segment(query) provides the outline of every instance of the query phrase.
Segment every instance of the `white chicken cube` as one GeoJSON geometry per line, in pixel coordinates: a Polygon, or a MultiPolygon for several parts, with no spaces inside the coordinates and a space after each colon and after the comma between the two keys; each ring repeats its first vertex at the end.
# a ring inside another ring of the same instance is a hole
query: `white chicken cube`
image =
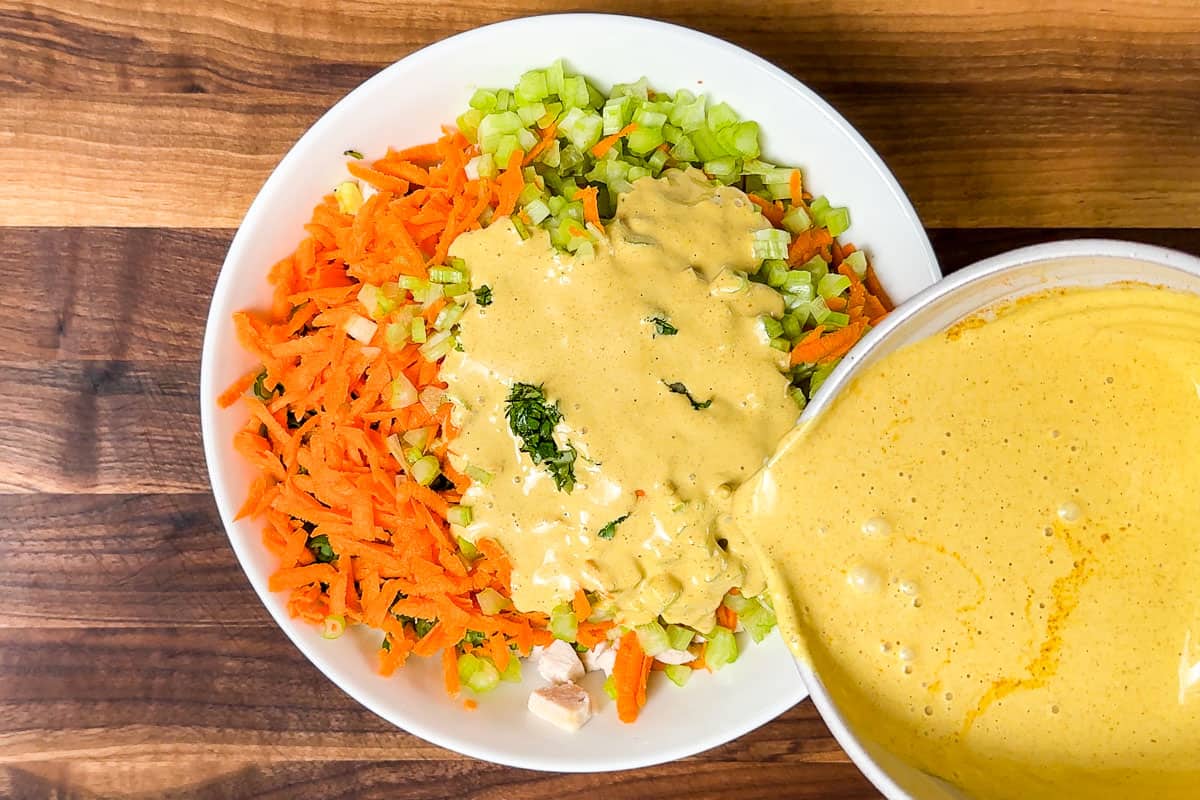
{"type": "Polygon", "coordinates": [[[529,697],[528,708],[534,715],[568,732],[576,731],[591,718],[591,698],[583,688],[571,681],[537,689],[529,697]]]}
{"type": "Polygon", "coordinates": [[[585,674],[584,667],[572,645],[564,641],[556,639],[542,651],[538,660],[538,671],[544,679],[553,683],[561,683],[578,680],[585,674]]]}
{"type": "Polygon", "coordinates": [[[583,665],[588,672],[597,671],[603,671],[607,674],[611,674],[615,662],[616,652],[616,647],[607,641],[600,641],[582,654],[583,665]]]}
{"type": "Polygon", "coordinates": [[[695,660],[695,656],[686,650],[669,649],[656,654],[655,659],[659,662],[670,665],[681,665],[689,663],[695,660]]]}

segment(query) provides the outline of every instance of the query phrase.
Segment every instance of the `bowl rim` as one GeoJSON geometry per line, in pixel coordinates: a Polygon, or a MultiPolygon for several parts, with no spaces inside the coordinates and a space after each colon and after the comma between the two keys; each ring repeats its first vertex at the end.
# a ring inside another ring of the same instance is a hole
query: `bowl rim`
{"type": "Polygon", "coordinates": [[[213,288],[209,311],[206,317],[200,369],[200,411],[202,439],[209,482],[225,533],[243,572],[278,628],[323,676],[359,704],[396,727],[436,745],[475,758],[514,767],[547,771],[606,771],[639,768],[672,761],[709,750],[733,740],[765,724],[803,700],[809,691],[799,678],[793,692],[780,696],[777,702],[764,706],[758,713],[741,718],[738,725],[716,728],[712,733],[689,740],[686,745],[659,748],[653,754],[600,767],[550,763],[535,754],[520,758],[463,744],[418,721],[406,719],[403,726],[365,692],[332,677],[309,646],[295,634],[292,623],[269,602],[265,581],[256,581],[247,570],[244,548],[230,532],[237,504],[219,488],[215,478],[221,462],[215,431],[215,399],[221,388],[215,385],[216,329],[227,322],[220,314],[221,299],[233,293],[235,278],[232,265],[242,260],[253,234],[278,201],[283,175],[296,168],[303,146],[337,124],[342,109],[358,97],[389,81],[394,73],[421,67],[447,50],[455,50],[494,33],[496,29],[517,29],[551,24],[585,26],[592,22],[657,28],[725,52],[776,79],[826,117],[878,175],[924,251],[923,267],[933,282],[942,278],[937,257],[919,216],[894,174],[856,128],[812,89],[766,59],[729,41],[688,27],[649,18],[621,14],[564,12],[520,17],[470,29],[417,49],[387,66],[345,94],[313,123],[290,148],[264,181],[236,231],[213,288]]]}
{"type": "MultiPolygon", "coordinates": [[[[1200,257],[1170,248],[1118,239],[1082,238],[1029,245],[992,256],[955,271],[911,298],[895,309],[854,348],[830,375],[820,396],[805,409],[800,422],[811,420],[826,410],[857,375],[861,366],[879,345],[884,344],[894,331],[929,306],[978,282],[1035,264],[1075,258],[1120,259],[1147,262],[1200,276],[1200,257]]],[[[842,715],[818,672],[805,662],[797,659],[797,665],[809,690],[811,700],[838,743],[871,784],[889,800],[920,800],[898,784],[889,772],[868,751],[842,715]]],[[[980,310],[995,302],[989,300],[980,310]]]]}

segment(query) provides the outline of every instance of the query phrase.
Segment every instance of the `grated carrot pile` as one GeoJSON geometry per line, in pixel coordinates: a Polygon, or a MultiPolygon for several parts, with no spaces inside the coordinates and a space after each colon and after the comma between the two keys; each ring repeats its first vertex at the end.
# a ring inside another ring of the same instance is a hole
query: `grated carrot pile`
{"type": "MultiPolygon", "coordinates": [[[[379,286],[406,276],[425,278],[430,268],[444,263],[455,236],[478,227],[485,212],[511,203],[520,164],[495,180],[468,179],[465,168],[476,150],[458,131],[448,130],[437,142],[389,154],[369,165],[351,160],[348,171],[377,190],[353,213],[344,213],[332,194],[316,207],[298,249],[272,267],[273,302],[269,314],[237,313],[234,320],[240,342],[263,366],[236,382],[220,399],[224,406],[243,400],[249,408],[250,422],[236,435],[235,446],[257,471],[240,514],[264,520],[263,542],[280,560],[270,580],[271,591],[289,591],[289,613],[317,624],[330,617],[381,629],[380,671],[388,675],[412,654],[432,655],[442,650],[447,690],[457,692],[456,652],[470,652],[488,658],[503,672],[514,652],[527,655],[533,646],[550,642],[545,615],[505,610],[485,615],[474,596],[486,588],[510,596],[510,566],[500,546],[485,540],[465,552],[451,534],[446,516],[470,482],[446,461],[447,443],[454,435],[436,361],[425,361],[414,342],[390,346],[384,335],[389,319],[372,314],[357,297],[364,284],[379,286]],[[429,432],[426,453],[437,457],[451,484],[435,490],[413,480],[396,437],[416,429],[429,432]],[[419,391],[419,399],[393,408],[393,381],[406,380],[419,391]]],[[[422,306],[401,291],[395,313],[432,323],[445,300],[422,306]]]]}

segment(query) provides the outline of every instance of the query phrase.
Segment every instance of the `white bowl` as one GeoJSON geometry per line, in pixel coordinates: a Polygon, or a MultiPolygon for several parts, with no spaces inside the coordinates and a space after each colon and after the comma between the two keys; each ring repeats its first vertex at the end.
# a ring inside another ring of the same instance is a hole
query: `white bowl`
{"type": "MultiPolygon", "coordinates": [[[[898,348],[943,331],[958,322],[1004,302],[1053,287],[1098,286],[1124,281],[1136,281],[1200,293],[1200,259],[1177,251],[1146,245],[1110,240],[1074,240],[1026,247],[979,262],[943,279],[903,304],[867,335],[829,377],[818,396],[806,409],[801,419],[809,419],[823,412],[862,370],[898,348]]],[[[891,800],[968,800],[967,795],[948,783],[908,765],[872,740],[870,731],[853,729],[843,716],[818,674],[805,664],[800,667],[814,703],[837,740],[871,783],[891,800]]]]}
{"type": "Polygon", "coordinates": [[[854,224],[849,237],[871,252],[881,281],[896,300],[907,298],[940,277],[932,249],[915,213],[888,169],[850,125],[813,93],[773,65],[726,42],[687,29],[638,18],[581,14],[525,18],[463,33],[406,57],[363,84],[326,113],[286,155],[256,198],[232,244],[214,291],[203,349],[201,407],[205,451],[215,497],[234,550],[257,593],[282,629],[318,669],[359,702],[389,721],[429,741],[475,757],[519,767],[563,771],[593,771],[632,768],[680,758],[722,744],[766,722],[804,698],[806,691],[782,642],[775,636],[759,647],[748,647],[738,663],[713,675],[701,674],[684,689],[654,686],[649,704],[635,726],[622,725],[597,684],[591,687],[601,711],[579,734],[566,735],[529,716],[523,707],[534,677],[521,686],[507,685],[482,699],[476,712],[467,712],[442,691],[437,664],[413,660],[392,679],[375,674],[378,633],[357,630],[337,641],[324,641],[314,628],[288,618],[284,596],[266,591],[274,559],[261,544],[259,523],[232,519],[246,493],[252,473],[231,447],[232,437],[246,419],[242,409],[218,410],[215,396],[254,364],[238,345],[229,317],[235,310],[269,305],[268,268],[297,245],[314,204],[345,175],[343,151],[354,147],[372,157],[387,148],[430,141],[464,109],[474,87],[513,85],[522,72],[568,54],[571,67],[604,85],[648,76],[654,87],[708,92],[761,123],[767,157],[804,168],[806,185],[851,208],[854,224]]]}

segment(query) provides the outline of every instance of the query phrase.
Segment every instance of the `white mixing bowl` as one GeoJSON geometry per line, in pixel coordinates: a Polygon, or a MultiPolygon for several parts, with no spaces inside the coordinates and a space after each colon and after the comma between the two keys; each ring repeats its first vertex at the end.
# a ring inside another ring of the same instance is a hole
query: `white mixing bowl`
{"type": "MultiPolygon", "coordinates": [[[[766,157],[804,168],[806,185],[851,209],[854,224],[848,237],[871,253],[880,279],[895,300],[904,300],[940,277],[930,244],[908,200],[885,165],[847,122],[807,88],[767,62],[728,43],[687,29],[639,18],[576,14],[526,18],[460,34],[406,57],[363,84],[325,114],[286,155],[259,193],[235,238],[214,290],[203,350],[201,404],[204,445],[216,501],[235,552],[263,603],[296,646],[335,684],[377,714],[422,738],[469,755],[518,767],[564,771],[593,771],[632,768],[679,758],[722,744],[772,719],[805,697],[805,689],[779,637],[746,648],[738,663],[713,675],[698,675],[686,688],[652,685],[651,699],[637,725],[622,725],[597,684],[590,687],[602,708],[582,731],[569,736],[530,716],[523,707],[535,677],[481,697],[478,711],[467,712],[442,691],[438,663],[415,660],[389,680],[376,674],[377,631],[353,630],[337,641],[325,641],[316,629],[288,617],[284,597],[266,590],[274,559],[261,544],[259,523],[233,518],[249,487],[252,471],[234,451],[231,439],[246,419],[242,409],[218,410],[216,395],[254,364],[238,345],[230,319],[234,310],[269,306],[268,268],[296,247],[313,206],[345,175],[343,151],[353,147],[370,157],[382,154],[389,145],[400,147],[433,140],[462,111],[475,87],[512,86],[522,72],[565,56],[572,68],[604,86],[646,75],[657,89],[707,92],[761,123],[766,157]]],[[[316,685],[314,693],[335,689],[316,685]]]]}

